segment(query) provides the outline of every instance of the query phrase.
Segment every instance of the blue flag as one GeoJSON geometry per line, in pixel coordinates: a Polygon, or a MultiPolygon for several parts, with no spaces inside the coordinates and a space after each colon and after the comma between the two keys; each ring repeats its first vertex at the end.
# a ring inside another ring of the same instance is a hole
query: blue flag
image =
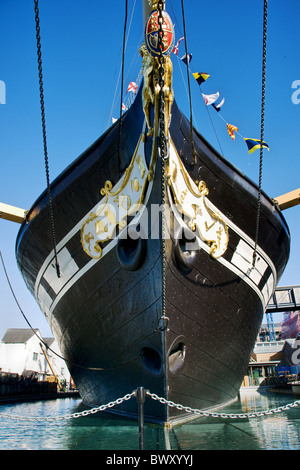
{"type": "Polygon", "coordinates": [[[261,147],[267,148],[269,151],[269,147],[263,140],[262,143],[260,139],[258,139],[244,138],[245,141],[247,145],[249,154],[252,154],[253,152],[261,147]]]}
{"type": "Polygon", "coordinates": [[[186,65],[190,63],[192,59],[192,55],[191,53],[189,54],[185,54],[181,59],[186,65]]]}

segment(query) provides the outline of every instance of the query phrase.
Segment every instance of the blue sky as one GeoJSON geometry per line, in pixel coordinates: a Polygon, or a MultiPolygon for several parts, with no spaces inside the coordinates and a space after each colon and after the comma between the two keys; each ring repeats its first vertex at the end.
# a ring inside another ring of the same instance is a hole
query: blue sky
{"type": "MultiPolygon", "coordinates": [[[[120,76],[125,1],[106,2],[97,0],[39,0],[48,148],[51,180],[55,177],[105,131],[113,117],[118,117],[120,98],[120,76]]],[[[240,134],[245,137],[260,138],[261,69],[263,0],[212,0],[205,2],[198,0],[185,0],[185,13],[188,50],[192,54],[191,71],[211,74],[209,78],[202,86],[202,93],[212,94],[218,91],[225,102],[221,113],[226,122],[237,126],[240,134]]],[[[0,79],[5,85],[5,104],[0,104],[0,202],[28,209],[46,186],[41,125],[33,0],[0,0],[0,79]]],[[[269,196],[275,197],[300,187],[300,155],[299,142],[300,120],[300,104],[293,103],[292,96],[298,90],[291,87],[300,77],[300,37],[299,28],[300,0],[271,0],[268,9],[265,139],[271,150],[264,152],[262,186],[269,196]]],[[[194,118],[194,125],[220,152],[220,141],[223,155],[254,181],[258,183],[259,151],[249,156],[245,143],[238,134],[234,142],[228,135],[225,123],[213,109],[205,106],[197,82],[190,75],[194,118]]],[[[16,265],[14,249],[19,225],[0,219],[0,248],[14,289],[23,310],[33,327],[40,329],[44,336],[51,335],[50,329],[23,281],[16,265]]],[[[141,1],[128,0],[128,36],[125,62],[124,99],[128,83],[136,80],[141,64],[138,52],[143,37],[141,1]]],[[[279,285],[299,285],[300,248],[298,244],[300,205],[284,211],[292,236],[291,254],[289,263],[279,285]]],[[[10,292],[0,265],[0,339],[8,328],[27,327],[10,292]]],[[[186,71],[181,61],[172,53],[174,68],[174,87],[175,97],[181,109],[189,116],[186,71]]],[[[167,0],[167,9],[175,25],[176,40],[183,36],[181,0],[167,0]]],[[[179,57],[184,55],[184,43],[180,42],[179,57]]]]}

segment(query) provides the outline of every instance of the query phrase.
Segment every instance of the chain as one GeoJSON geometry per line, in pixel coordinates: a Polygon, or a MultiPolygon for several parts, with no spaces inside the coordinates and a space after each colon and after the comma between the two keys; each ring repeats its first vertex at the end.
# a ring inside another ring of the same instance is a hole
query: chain
{"type": "Polygon", "coordinates": [[[257,252],[257,248],[259,231],[259,227],[261,208],[262,177],[263,157],[263,148],[262,144],[264,137],[264,125],[265,103],[265,94],[266,72],[266,59],[267,37],[267,12],[268,0],[264,0],[263,28],[263,46],[262,69],[262,86],[261,109],[261,138],[260,153],[259,176],[259,182],[257,204],[256,232],[255,235],[255,246],[253,254],[253,268],[256,260],[257,252]]]}
{"type": "Polygon", "coordinates": [[[201,416],[221,418],[227,419],[229,418],[233,419],[240,418],[254,418],[281,412],[300,405],[300,400],[294,402],[283,406],[266,411],[258,412],[246,413],[234,414],[220,413],[210,412],[198,409],[193,409],[190,407],[185,406],[173,402],[148,391],[145,391],[146,395],[150,396],[154,400],[158,401],[162,404],[166,404],[170,407],[174,407],[179,410],[184,411],[188,413],[193,413],[201,416]]]}
{"type": "MultiPolygon", "coordinates": [[[[145,390],[145,394],[164,405],[176,408],[181,411],[185,411],[187,413],[192,413],[201,416],[227,419],[248,418],[255,418],[274,414],[289,410],[300,405],[300,400],[272,409],[260,412],[238,413],[231,414],[229,413],[220,413],[210,412],[198,409],[194,409],[190,407],[182,405],[158,396],[158,395],[147,390],[145,390]]],[[[80,412],[58,416],[38,417],[13,415],[4,413],[0,413],[0,417],[22,421],[20,420],[37,421],[55,421],[68,420],[76,418],[83,417],[96,413],[100,411],[104,411],[131,399],[131,398],[137,394],[137,390],[134,391],[104,405],[80,412]]]]}
{"type": "Polygon", "coordinates": [[[162,160],[167,156],[167,147],[165,131],[165,115],[164,92],[164,71],[163,40],[164,35],[163,24],[164,20],[163,15],[163,8],[164,4],[163,0],[159,0],[157,5],[158,13],[158,22],[159,26],[158,37],[158,43],[160,52],[159,57],[159,84],[160,88],[159,99],[159,140],[161,156],[162,160]]]}
{"type": "Polygon", "coordinates": [[[41,45],[41,41],[39,19],[39,15],[38,0],[34,0],[35,8],[36,35],[37,45],[38,66],[39,78],[40,100],[41,109],[42,129],[44,149],[45,168],[46,174],[47,185],[47,189],[49,208],[49,215],[52,234],[53,245],[54,251],[56,268],[57,276],[60,277],[60,271],[57,254],[56,245],[55,227],[54,225],[53,208],[50,185],[49,168],[48,155],[47,144],[46,131],[45,114],[44,97],[43,82],[41,45]]]}
{"type": "Polygon", "coordinates": [[[84,417],[89,415],[94,414],[100,411],[104,411],[115,406],[115,405],[119,405],[126,401],[130,399],[135,395],[136,395],[136,391],[133,392],[115,400],[108,403],[104,405],[80,412],[78,412],[71,414],[61,415],[63,416],[43,417],[20,416],[3,413],[0,413],[0,418],[4,417],[5,418],[14,419],[19,421],[23,420],[32,421],[54,421],[69,420],[75,418],[84,417]]]}
{"type": "Polygon", "coordinates": [[[163,10],[164,4],[163,0],[159,0],[157,4],[159,29],[158,34],[158,41],[160,53],[159,56],[159,84],[160,88],[159,99],[159,142],[161,162],[161,196],[162,218],[162,238],[161,243],[162,265],[162,314],[161,318],[164,322],[165,316],[165,293],[166,289],[165,282],[166,258],[165,237],[165,160],[168,154],[167,147],[167,140],[165,132],[165,114],[164,91],[164,59],[162,51],[163,51],[163,39],[164,35],[163,24],[164,20],[163,15],[163,10]]]}

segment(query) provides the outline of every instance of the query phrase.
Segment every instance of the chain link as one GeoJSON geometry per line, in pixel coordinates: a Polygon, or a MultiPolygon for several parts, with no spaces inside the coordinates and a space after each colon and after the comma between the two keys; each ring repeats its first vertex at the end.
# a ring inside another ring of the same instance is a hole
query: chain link
{"type": "Polygon", "coordinates": [[[160,54],[159,55],[159,85],[160,89],[159,98],[159,145],[161,168],[161,196],[162,218],[161,252],[162,270],[162,311],[160,320],[161,322],[161,331],[165,331],[165,322],[167,321],[165,305],[165,295],[166,287],[165,283],[166,261],[165,230],[165,225],[166,221],[165,216],[165,161],[168,155],[168,147],[166,133],[165,113],[164,90],[165,81],[164,78],[165,69],[164,69],[163,42],[164,33],[163,26],[164,19],[163,16],[163,12],[164,4],[163,0],[159,0],[157,4],[158,18],[159,29],[158,34],[158,42],[160,54]]]}
{"type": "MultiPolygon", "coordinates": [[[[196,409],[173,402],[148,391],[150,390],[145,390],[145,395],[147,395],[154,400],[159,402],[164,405],[178,409],[187,413],[192,413],[200,416],[226,419],[249,418],[257,418],[283,412],[300,405],[300,400],[297,400],[291,403],[272,409],[259,412],[237,413],[223,413],[209,412],[204,410],[196,409]]],[[[5,413],[0,413],[0,418],[14,419],[20,421],[24,420],[31,421],[57,421],[68,420],[76,418],[83,417],[103,411],[113,407],[131,399],[134,395],[135,397],[137,392],[136,390],[131,393],[127,394],[121,398],[119,398],[104,405],[80,412],[76,412],[72,414],[68,414],[60,416],[37,417],[27,416],[13,415],[5,413]]]]}
{"type": "Polygon", "coordinates": [[[40,93],[41,118],[42,122],[42,130],[44,150],[45,170],[46,174],[49,216],[52,235],[53,248],[54,252],[56,269],[57,275],[60,279],[61,275],[58,261],[57,248],[55,228],[53,210],[53,203],[51,193],[50,181],[49,166],[47,143],[46,129],[45,110],[44,95],[43,82],[42,59],[41,47],[40,24],[39,15],[38,0],[34,0],[35,21],[36,25],[37,54],[38,60],[39,87],[40,93]]]}
{"type": "Polygon", "coordinates": [[[261,136],[259,172],[258,194],[257,199],[257,214],[256,218],[255,239],[255,245],[253,255],[253,266],[254,268],[257,256],[257,247],[258,243],[259,231],[261,208],[262,179],[263,159],[263,148],[262,143],[264,139],[264,130],[265,108],[265,96],[266,74],[266,62],[267,58],[266,54],[267,48],[267,27],[268,5],[268,0],[264,0],[263,25],[263,44],[262,67],[262,84],[261,107],[261,136]]]}
{"type": "Polygon", "coordinates": [[[179,410],[184,411],[188,413],[193,413],[201,416],[227,419],[246,418],[254,418],[273,414],[288,410],[288,409],[296,407],[300,404],[300,400],[294,402],[280,407],[269,410],[259,412],[243,413],[232,414],[228,413],[220,413],[210,412],[198,409],[193,409],[187,406],[185,406],[173,402],[148,391],[144,392],[154,400],[158,401],[162,404],[166,404],[170,407],[174,407],[179,410]]]}
{"type": "Polygon", "coordinates": [[[89,415],[94,414],[100,411],[105,411],[106,409],[114,407],[115,405],[119,405],[126,401],[130,399],[135,395],[136,395],[136,391],[133,392],[115,400],[108,403],[104,405],[80,412],[76,412],[72,414],[68,414],[60,416],[37,417],[13,415],[4,413],[0,413],[0,418],[14,419],[19,421],[23,420],[32,421],[56,421],[69,420],[75,418],[84,417],[89,415]]]}

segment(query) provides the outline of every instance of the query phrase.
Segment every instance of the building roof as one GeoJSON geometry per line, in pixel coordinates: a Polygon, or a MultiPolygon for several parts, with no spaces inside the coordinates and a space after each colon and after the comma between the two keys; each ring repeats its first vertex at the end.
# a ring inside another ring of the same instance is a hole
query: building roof
{"type": "MultiPolygon", "coordinates": [[[[28,329],[8,328],[2,339],[2,342],[7,344],[10,343],[26,343],[34,334],[34,333],[32,329],[28,329]]],[[[34,331],[38,333],[39,333],[39,329],[35,329],[34,331]]]]}
{"type": "Polygon", "coordinates": [[[46,347],[51,347],[51,346],[55,340],[54,337],[46,337],[48,338],[43,338],[43,342],[48,346],[46,347]]]}
{"type": "Polygon", "coordinates": [[[275,353],[280,351],[282,350],[284,345],[284,341],[273,341],[271,342],[258,342],[255,344],[254,351],[255,354],[271,353],[275,353]]]}

